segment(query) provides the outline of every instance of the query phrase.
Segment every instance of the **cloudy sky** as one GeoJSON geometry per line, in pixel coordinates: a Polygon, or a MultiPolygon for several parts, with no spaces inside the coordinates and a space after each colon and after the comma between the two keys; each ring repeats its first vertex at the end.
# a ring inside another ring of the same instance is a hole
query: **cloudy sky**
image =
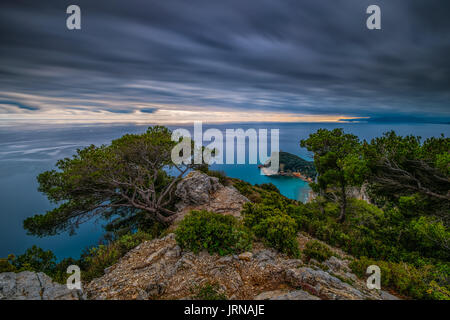
{"type": "Polygon", "coordinates": [[[7,121],[17,120],[30,121],[50,119],[68,121],[135,121],[173,123],[194,121],[334,121],[364,117],[375,119],[438,119],[448,121],[450,116],[450,0],[418,0],[189,0],[69,0],[2,0],[0,6],[0,120],[7,121]],[[366,8],[372,4],[380,5],[382,30],[367,30],[366,25],[366,8]],[[81,7],[81,30],[67,30],[66,25],[66,9],[72,3],[81,7]]]}

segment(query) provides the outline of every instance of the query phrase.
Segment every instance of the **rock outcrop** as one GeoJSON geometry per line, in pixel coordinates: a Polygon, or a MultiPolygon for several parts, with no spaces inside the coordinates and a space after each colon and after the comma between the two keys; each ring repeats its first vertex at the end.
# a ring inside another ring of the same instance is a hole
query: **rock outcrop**
{"type": "Polygon", "coordinates": [[[8,272],[4,273],[0,273],[0,300],[79,300],[85,298],[80,290],[70,290],[64,285],[53,282],[46,274],[27,271],[25,271],[18,273],[8,272]]]}
{"type": "Polygon", "coordinates": [[[181,208],[188,205],[197,205],[206,204],[210,202],[212,198],[212,194],[219,189],[222,188],[218,178],[209,176],[201,172],[197,171],[193,171],[188,174],[182,181],[178,183],[175,193],[182,201],[177,205],[181,208]]]}
{"type": "Polygon", "coordinates": [[[334,299],[379,299],[396,298],[375,290],[368,290],[365,283],[349,272],[347,260],[333,257],[325,261],[324,265],[331,266],[329,273],[312,264],[307,264],[299,259],[291,259],[258,243],[254,247],[253,251],[239,255],[221,257],[204,252],[197,254],[182,250],[176,243],[174,234],[170,234],[163,238],[145,242],[129,252],[103,276],[90,282],[85,288],[89,299],[192,299],[196,289],[207,283],[217,284],[221,292],[231,299],[274,299],[303,300],[334,299]]]}
{"type": "Polygon", "coordinates": [[[199,171],[192,171],[176,186],[175,195],[182,200],[177,204],[178,214],[175,221],[180,221],[188,213],[192,210],[206,210],[224,214],[232,215],[239,218],[243,205],[249,201],[246,197],[239,193],[237,189],[232,186],[225,186],[219,183],[219,178],[209,176],[199,171]]]}
{"type": "MultiPolygon", "coordinates": [[[[219,291],[230,299],[265,299],[306,300],[331,299],[394,299],[395,297],[385,292],[368,289],[365,283],[354,275],[348,266],[351,258],[338,249],[332,248],[334,255],[322,264],[310,260],[307,264],[299,259],[292,259],[259,243],[254,244],[252,251],[223,257],[202,252],[198,254],[183,250],[177,245],[174,234],[170,233],[164,238],[145,242],[130,251],[116,264],[106,270],[106,274],[90,282],[85,288],[89,299],[193,299],[197,288],[209,283],[217,286],[219,291]]],[[[181,200],[177,205],[178,213],[177,221],[181,220],[190,210],[207,210],[225,214],[230,214],[239,218],[242,207],[249,200],[243,196],[233,187],[220,184],[218,179],[194,170],[177,185],[176,194],[181,200]]],[[[305,234],[298,234],[299,249],[304,249],[306,243],[313,239],[305,234]]]]}

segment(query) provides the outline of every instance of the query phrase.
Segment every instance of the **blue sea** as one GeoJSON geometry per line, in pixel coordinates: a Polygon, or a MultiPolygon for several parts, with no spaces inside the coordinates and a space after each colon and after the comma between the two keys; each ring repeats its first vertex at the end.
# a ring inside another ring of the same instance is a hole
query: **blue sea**
{"type": "MultiPolygon", "coordinates": [[[[52,169],[58,159],[71,156],[77,149],[93,144],[97,145],[106,144],[126,133],[140,133],[146,131],[147,125],[126,124],[52,125],[35,124],[31,125],[10,125],[0,124],[0,257],[6,257],[9,253],[20,254],[34,244],[53,251],[59,259],[66,257],[79,257],[83,248],[97,244],[103,233],[104,221],[91,221],[82,225],[72,237],[66,233],[55,236],[40,238],[28,235],[21,226],[24,219],[35,214],[41,214],[54,207],[37,189],[36,176],[41,172],[52,169]]],[[[280,129],[280,149],[297,155],[311,161],[312,154],[299,146],[299,141],[320,128],[332,129],[339,127],[364,139],[368,140],[390,130],[394,130],[400,135],[413,134],[426,138],[443,133],[448,136],[450,132],[450,125],[424,124],[398,124],[340,123],[316,123],[280,124],[273,123],[269,124],[246,124],[204,125],[204,130],[213,127],[222,130],[234,128],[255,128],[280,129]]],[[[239,178],[254,184],[273,182],[284,195],[290,198],[305,201],[309,189],[307,183],[297,178],[285,177],[269,177],[262,175],[256,165],[213,165],[212,169],[225,171],[228,176],[239,178]]],[[[192,126],[185,126],[188,130],[193,131],[192,126]]],[[[180,127],[168,126],[172,129],[180,127]]]]}

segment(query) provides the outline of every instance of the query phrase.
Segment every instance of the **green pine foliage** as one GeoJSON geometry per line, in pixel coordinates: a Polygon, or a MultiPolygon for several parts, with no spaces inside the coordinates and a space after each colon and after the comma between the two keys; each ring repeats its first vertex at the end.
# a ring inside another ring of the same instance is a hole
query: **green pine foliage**
{"type": "Polygon", "coordinates": [[[223,256],[224,255],[233,254],[251,250],[252,242],[252,235],[235,217],[206,211],[192,211],[181,221],[175,232],[177,242],[182,248],[186,248],[196,253],[202,250],[206,250],[211,254],[216,253],[223,256]]]}
{"type": "Polygon", "coordinates": [[[253,233],[263,240],[265,244],[291,256],[298,257],[300,253],[299,251],[297,239],[297,226],[295,220],[286,214],[275,215],[275,214],[263,219],[257,224],[252,227],[253,233]]]}
{"type": "Polygon", "coordinates": [[[450,300],[450,293],[448,283],[448,277],[446,280],[444,275],[449,273],[448,266],[438,266],[428,265],[418,268],[410,264],[402,262],[394,262],[375,260],[366,257],[362,257],[354,261],[349,265],[354,273],[361,277],[365,277],[366,273],[367,267],[371,265],[376,265],[380,267],[381,273],[381,286],[393,288],[397,293],[417,299],[425,299],[450,300]],[[439,269],[441,268],[447,268],[447,270],[439,269]]]}
{"type": "Polygon", "coordinates": [[[143,231],[137,231],[136,233],[126,234],[113,241],[90,248],[86,249],[82,254],[79,262],[82,272],[82,281],[88,281],[101,276],[104,274],[104,270],[114,264],[130,250],[137,246],[144,241],[152,240],[154,238],[152,234],[147,233],[143,231]]]}
{"type": "Polygon", "coordinates": [[[316,240],[314,240],[306,243],[305,249],[303,250],[303,254],[309,259],[314,259],[318,261],[319,262],[323,262],[332,256],[333,254],[329,247],[316,240]]]}

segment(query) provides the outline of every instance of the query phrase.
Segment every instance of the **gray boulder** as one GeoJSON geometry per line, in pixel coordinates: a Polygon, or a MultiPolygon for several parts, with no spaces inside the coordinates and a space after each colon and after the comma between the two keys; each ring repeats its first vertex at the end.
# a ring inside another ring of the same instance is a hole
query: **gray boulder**
{"type": "Polygon", "coordinates": [[[176,205],[177,209],[177,215],[173,224],[175,224],[182,220],[186,214],[193,210],[204,210],[227,215],[231,215],[239,219],[242,218],[240,214],[245,203],[250,201],[246,197],[241,194],[237,189],[232,186],[225,186],[220,183],[218,178],[209,176],[199,171],[193,171],[179,182],[175,190],[175,195],[181,199],[176,205]]]}
{"type": "Polygon", "coordinates": [[[211,194],[223,186],[219,183],[219,179],[215,177],[211,177],[201,172],[197,171],[193,171],[188,174],[177,186],[175,191],[175,195],[181,199],[181,203],[178,206],[182,207],[188,205],[199,205],[209,203],[210,201],[211,194]]]}
{"type": "Polygon", "coordinates": [[[295,269],[290,269],[286,271],[286,279],[292,286],[301,288],[323,299],[340,300],[356,300],[365,299],[366,297],[363,293],[346,283],[324,271],[320,270],[315,270],[305,267],[295,269]]]}
{"type": "Polygon", "coordinates": [[[80,300],[85,298],[80,290],[70,290],[64,285],[53,282],[50,277],[43,273],[39,273],[28,271],[24,271],[19,273],[8,272],[4,273],[0,273],[0,300],[80,300]]]}

